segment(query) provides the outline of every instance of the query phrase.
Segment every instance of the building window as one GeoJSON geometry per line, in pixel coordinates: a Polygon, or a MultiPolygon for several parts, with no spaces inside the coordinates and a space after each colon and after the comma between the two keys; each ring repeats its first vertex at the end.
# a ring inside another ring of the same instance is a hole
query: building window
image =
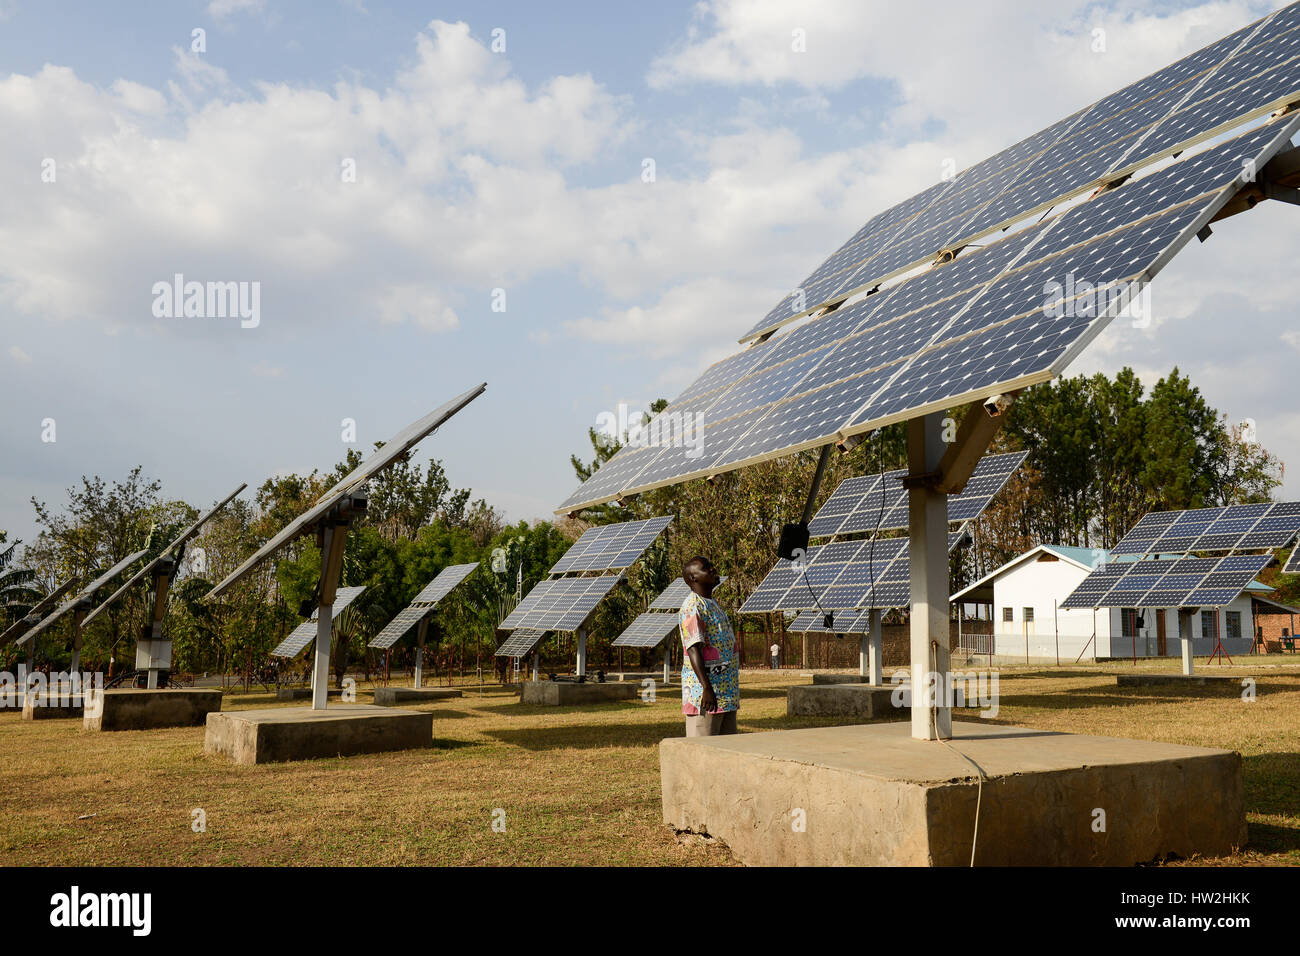
{"type": "Polygon", "coordinates": [[[1132,638],[1137,636],[1137,610],[1130,608],[1121,609],[1122,636],[1132,638]]]}
{"type": "Polygon", "coordinates": [[[1003,607],[1003,623],[1012,623],[1014,619],[1013,614],[1013,608],[1009,607],[1003,607]]]}
{"type": "Polygon", "coordinates": [[[1225,619],[1227,636],[1231,638],[1242,638],[1242,619],[1240,611],[1228,611],[1225,615],[1225,619]]]}
{"type": "Polygon", "coordinates": [[[1201,611],[1201,629],[1203,638],[1214,638],[1214,615],[1212,611],[1201,611]]]}
{"type": "Polygon", "coordinates": [[[1034,607],[1023,607],[1023,618],[1026,623],[1032,623],[1034,620],[1034,607]]]}

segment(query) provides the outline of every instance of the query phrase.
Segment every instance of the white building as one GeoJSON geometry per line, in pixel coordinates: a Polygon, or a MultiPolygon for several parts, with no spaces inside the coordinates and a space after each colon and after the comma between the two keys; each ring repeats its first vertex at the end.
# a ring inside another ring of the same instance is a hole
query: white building
{"type": "MultiPolygon", "coordinates": [[[[1108,554],[1105,550],[1042,544],[1016,558],[951,597],[953,603],[969,610],[969,605],[983,605],[991,611],[992,641],[985,635],[962,636],[962,646],[1006,663],[1089,660],[1182,655],[1177,608],[1143,608],[1059,609],[1059,605],[1108,554]]],[[[1203,610],[1192,617],[1193,654],[1200,656],[1210,655],[1216,646],[1213,637],[1216,623],[1225,650],[1232,656],[1251,652],[1255,630],[1251,597],[1271,593],[1272,589],[1254,580],[1242,594],[1224,608],[1203,610]]]]}

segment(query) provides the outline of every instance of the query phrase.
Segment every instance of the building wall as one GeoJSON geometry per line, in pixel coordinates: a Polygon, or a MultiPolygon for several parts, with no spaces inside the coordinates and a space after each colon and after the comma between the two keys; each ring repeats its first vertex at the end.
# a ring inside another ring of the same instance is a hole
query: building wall
{"type": "Polygon", "coordinates": [[[1261,630],[1267,650],[1271,653],[1279,652],[1284,650],[1281,641],[1284,636],[1294,636],[1296,626],[1300,626],[1300,615],[1294,615],[1294,622],[1292,614],[1279,612],[1271,614],[1257,614],[1255,618],[1255,626],[1261,630]]]}

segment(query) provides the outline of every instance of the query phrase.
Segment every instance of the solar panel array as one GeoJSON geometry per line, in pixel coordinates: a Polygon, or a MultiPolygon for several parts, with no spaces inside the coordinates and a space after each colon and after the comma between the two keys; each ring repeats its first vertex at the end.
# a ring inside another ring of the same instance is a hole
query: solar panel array
{"type": "Polygon", "coordinates": [[[393,646],[415,625],[428,616],[445,597],[480,566],[477,562],[446,566],[416,595],[409,606],[397,614],[367,645],[372,648],[387,649],[393,646]]]}
{"type": "Polygon", "coordinates": [[[1291,101],[1300,89],[1296,57],[1300,50],[1300,18],[1294,5],[1225,38],[1109,96],[992,157],[874,217],[759,321],[740,341],[763,335],[799,316],[844,299],[919,264],[1059,202],[1094,189],[1159,156],[1172,154],[1215,132],[1291,101]]]}
{"type": "Polygon", "coordinates": [[[1300,532],[1300,501],[1236,505],[1183,511],[1153,512],[1146,515],[1124,536],[1111,552],[1115,555],[1249,550],[1284,547],[1292,542],[1300,532]]]}
{"type": "MultiPolygon", "coordinates": [[[[649,606],[649,610],[668,611],[676,611],[680,610],[688,596],[692,593],[682,577],[678,577],[665,588],[649,606]]],[[[720,576],[718,587],[722,587],[727,581],[727,576],[720,576]]]]}
{"type": "Polygon", "coordinates": [[[1063,609],[1113,607],[1156,608],[1169,607],[1221,607],[1236,599],[1251,581],[1272,559],[1271,554],[1241,554],[1216,557],[1141,558],[1135,561],[1111,562],[1099,566],[1059,605],[1063,609]]]}
{"type": "MultiPolygon", "coordinates": [[[[822,506],[809,524],[810,537],[819,537],[877,530],[899,530],[909,527],[908,494],[902,483],[907,473],[906,469],[845,479],[822,506]]],[[[1022,451],[989,456],[980,461],[962,492],[947,497],[948,519],[950,523],[967,521],[978,517],[1024,461],[1029,453],[1022,451]]]]}
{"type": "Polygon", "coordinates": [[[672,521],[672,517],[658,517],[649,519],[593,527],[584,532],[548,573],[555,575],[571,572],[621,570],[633,565],[672,521]]]}
{"type": "Polygon", "coordinates": [[[621,579],[621,574],[592,577],[548,579],[539,582],[498,627],[502,630],[525,628],[570,632],[578,630],[597,605],[621,579]]]}
{"type": "MultiPolygon", "coordinates": [[[[762,613],[777,610],[799,610],[814,609],[839,610],[901,607],[910,603],[910,549],[907,537],[842,541],[808,548],[803,568],[782,558],[741,607],[740,613],[762,613]]],[[[961,531],[948,534],[950,551],[963,539],[961,531]]]]}
{"type": "Polygon", "coordinates": [[[119,574],[146,554],[146,550],[140,550],[129,555],[103,573],[84,588],[74,597],[61,605],[24,634],[15,644],[21,645],[39,635],[80,604],[92,600],[98,591],[119,574]]]}
{"type": "Polygon", "coordinates": [[[14,639],[19,633],[29,628],[34,624],[39,623],[42,618],[75,584],[75,579],[70,578],[33,606],[24,617],[13,622],[0,636],[0,647],[4,646],[14,639]]]}
{"type": "Polygon", "coordinates": [[[506,640],[496,651],[494,656],[520,658],[526,657],[536,646],[540,642],[547,632],[543,630],[531,628],[518,628],[511,633],[506,640]]]}
{"type": "Polygon", "coordinates": [[[1296,574],[1300,574],[1300,546],[1296,546],[1292,551],[1283,569],[1283,573],[1296,574]]]}
{"type": "MultiPolygon", "coordinates": [[[[289,659],[296,657],[301,651],[314,641],[317,633],[319,614],[318,606],[308,619],[300,624],[283,639],[281,643],[271,650],[270,656],[289,659]]],[[[332,609],[332,618],[336,619],[349,604],[365,590],[365,586],[338,587],[332,609]]]]}
{"type": "Polygon", "coordinates": [[[651,611],[647,611],[636,618],[612,643],[612,647],[630,647],[646,649],[654,649],[674,632],[678,625],[678,618],[675,614],[651,611]]]}
{"type": "Polygon", "coordinates": [[[220,594],[247,574],[259,563],[281,547],[307,532],[347,495],[359,491],[367,481],[405,455],[417,444],[480,395],[487,388],[485,383],[463,393],[402,429],[377,451],[324,493],[311,508],[290,523],[211,590],[206,597],[210,598],[220,594]]]}
{"type": "Polygon", "coordinates": [[[802,633],[865,634],[870,633],[870,620],[872,609],[835,612],[833,616],[833,627],[826,627],[823,613],[817,610],[803,611],[787,627],[787,632],[802,633]]]}
{"type": "MultiPolygon", "coordinates": [[[[1046,381],[1059,374],[1128,302],[1300,128],[1300,116],[1290,113],[1106,190],[1050,219],[1003,236],[736,354],[710,368],[648,427],[648,434],[673,435],[672,423],[689,415],[703,422],[698,443],[669,441],[622,449],[559,507],[561,513],[838,441],[885,425],[1046,381]]],[[[1300,43],[1296,5],[1147,78],[876,218],[804,287],[810,309],[966,242],[964,237],[1101,185],[1118,183],[1137,160],[1181,153],[1188,140],[1236,129],[1300,95],[1300,61],[1291,55],[1300,43]],[[825,296],[814,285],[823,276],[830,282],[825,296]]]]}

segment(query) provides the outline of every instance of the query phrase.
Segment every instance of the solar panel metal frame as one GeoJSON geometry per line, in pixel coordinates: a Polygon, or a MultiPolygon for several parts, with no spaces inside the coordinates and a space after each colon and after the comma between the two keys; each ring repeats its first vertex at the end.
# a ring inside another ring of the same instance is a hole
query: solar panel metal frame
{"type": "MultiPolygon", "coordinates": [[[[319,607],[316,607],[308,618],[296,627],[274,648],[269,652],[270,656],[292,660],[316,639],[319,620],[319,607]]],[[[351,586],[337,588],[334,604],[331,607],[333,620],[337,620],[345,608],[365,591],[365,586],[351,586]]]]}
{"type": "Polygon", "coordinates": [[[147,576],[159,563],[182,547],[198,533],[206,523],[247,487],[247,483],[242,483],[234,491],[201,515],[178,535],[173,541],[96,608],[89,613],[83,621],[83,625],[87,625],[132,587],[147,576]]]}
{"type": "Polygon", "coordinates": [[[40,600],[21,618],[13,622],[0,636],[0,647],[7,645],[21,632],[25,629],[30,629],[34,624],[38,624],[44,616],[63,596],[75,586],[76,578],[69,578],[40,600]]]}
{"type": "Polygon", "coordinates": [[[210,591],[205,600],[218,596],[250,572],[258,564],[286,544],[306,533],[347,495],[357,490],[368,480],[408,453],[421,441],[483,393],[487,386],[483,383],[465,392],[403,428],[378,450],[325,492],[311,508],[293,520],[210,591]]]}
{"type": "Polygon", "coordinates": [[[78,593],[75,597],[61,605],[29,630],[14,643],[20,646],[42,633],[73,609],[83,602],[93,599],[96,592],[132,564],[143,557],[148,552],[142,549],[129,555],[100,575],[78,593]]]}

